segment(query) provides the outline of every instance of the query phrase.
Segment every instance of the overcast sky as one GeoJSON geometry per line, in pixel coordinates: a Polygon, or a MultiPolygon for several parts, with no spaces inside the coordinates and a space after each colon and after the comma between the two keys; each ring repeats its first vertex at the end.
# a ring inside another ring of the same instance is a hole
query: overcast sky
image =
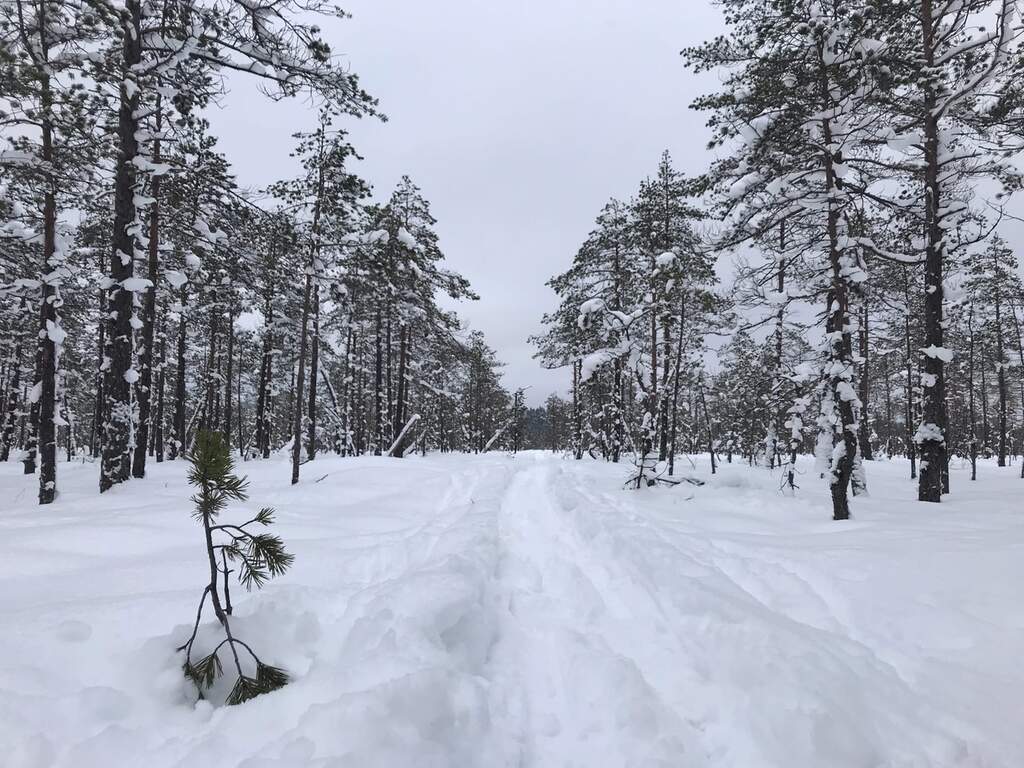
{"type": "MultiPolygon", "coordinates": [[[[506,387],[530,386],[529,401],[538,405],[550,392],[567,390],[568,371],[544,371],[534,359],[526,337],[540,330],[540,316],[556,304],[544,281],[567,267],[605,201],[611,196],[628,197],[642,178],[654,172],[662,149],[668,148],[683,171],[696,172],[703,168],[705,135],[702,116],[687,110],[690,100],[708,85],[683,69],[679,49],[720,32],[721,16],[708,0],[523,0],[515,4],[483,0],[349,0],[344,6],[354,18],[329,28],[332,49],[346,58],[389,117],[388,123],[351,121],[352,141],[365,159],[358,170],[375,187],[375,196],[384,198],[403,173],[409,175],[432,203],[442,247],[450,267],[466,275],[482,298],[459,306],[460,315],[483,333],[505,363],[506,387]]],[[[290,133],[311,127],[315,116],[301,101],[270,105],[249,86],[238,84],[210,118],[242,185],[260,186],[293,173],[290,133]]]]}

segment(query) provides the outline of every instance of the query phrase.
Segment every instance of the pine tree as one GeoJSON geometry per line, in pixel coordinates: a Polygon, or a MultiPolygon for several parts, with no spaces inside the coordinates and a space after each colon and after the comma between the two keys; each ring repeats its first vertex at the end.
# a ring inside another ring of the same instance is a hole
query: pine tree
{"type": "Polygon", "coordinates": [[[374,112],[375,104],[359,87],[356,76],[331,63],[330,50],[312,19],[319,14],[334,14],[334,7],[322,2],[304,3],[288,0],[275,5],[273,14],[253,14],[246,5],[203,0],[189,3],[184,14],[172,23],[141,0],[127,0],[123,8],[110,6],[111,32],[120,45],[110,56],[113,71],[106,74],[119,87],[112,260],[110,266],[108,357],[104,386],[107,402],[100,487],[102,492],[128,478],[134,412],[130,385],[140,378],[133,359],[134,296],[151,286],[133,276],[134,261],[148,259],[142,243],[144,224],[137,196],[140,176],[152,172],[154,164],[138,140],[143,133],[141,105],[152,103],[163,81],[171,80],[175,106],[184,113],[207,100],[218,83],[209,72],[226,69],[243,72],[260,80],[269,91],[283,98],[304,91],[321,97],[330,111],[358,116],[374,112]],[[185,72],[187,76],[175,79],[174,74],[185,72]]]}
{"type": "Polygon", "coordinates": [[[299,338],[297,386],[294,409],[292,457],[292,484],[298,483],[304,428],[304,408],[308,424],[307,461],[315,457],[316,401],[320,346],[319,323],[321,283],[327,278],[332,265],[325,260],[334,245],[351,232],[355,204],[369,192],[364,182],[346,169],[346,163],[357,154],[347,141],[345,132],[331,129],[332,115],[324,110],[317,129],[310,133],[295,135],[299,143],[294,154],[300,158],[303,175],[294,181],[278,183],[271,188],[272,193],[283,200],[291,213],[309,217],[305,224],[304,290],[299,338]],[[309,369],[310,379],[308,407],[304,407],[307,347],[311,348],[309,369]],[[313,324],[313,335],[309,334],[311,317],[313,324]]]}
{"type": "Polygon", "coordinates": [[[1020,115],[1019,86],[1013,72],[1020,45],[1014,33],[1014,0],[972,0],[948,4],[932,0],[903,0],[886,5],[888,59],[892,62],[895,84],[884,100],[889,147],[907,158],[888,167],[894,170],[902,168],[917,189],[895,201],[901,214],[912,218],[916,231],[924,233],[923,243],[914,250],[924,265],[922,407],[921,422],[914,436],[920,451],[919,500],[937,502],[948,489],[949,427],[945,367],[953,358],[953,351],[945,346],[944,294],[947,267],[958,251],[985,237],[985,227],[973,236],[957,232],[971,224],[972,177],[997,177],[1010,189],[1020,186],[1018,176],[1006,159],[1016,151],[1014,136],[1020,115]],[[993,23],[978,29],[976,19],[990,16],[993,23]]]}
{"type": "Polygon", "coordinates": [[[62,284],[69,276],[68,255],[70,233],[61,213],[77,204],[88,189],[96,168],[98,142],[94,139],[95,123],[91,100],[81,80],[88,68],[89,50],[96,43],[100,27],[88,4],[79,2],[54,3],[43,0],[19,0],[0,9],[0,75],[5,101],[2,112],[12,151],[5,153],[4,172],[15,177],[13,188],[21,191],[16,217],[19,237],[40,244],[38,273],[32,277],[38,290],[38,337],[31,394],[30,441],[25,459],[25,472],[35,472],[37,451],[39,460],[39,503],[50,504],[56,497],[56,429],[61,422],[60,361],[66,333],[61,326],[62,284]]]}
{"type": "Polygon", "coordinates": [[[248,590],[261,588],[270,579],[287,571],[295,557],[286,552],[280,538],[271,534],[250,532],[252,526],[267,526],[273,523],[274,510],[264,507],[250,520],[239,525],[220,522],[220,515],[232,501],[245,501],[247,497],[247,481],[234,474],[233,462],[226,442],[220,432],[200,432],[196,439],[194,450],[190,457],[189,483],[198,489],[191,499],[196,506],[192,516],[203,525],[210,580],[204,589],[191,636],[178,650],[185,653],[184,674],[195,684],[199,697],[203,699],[223,672],[223,663],[219,655],[224,648],[229,653],[238,677],[226,697],[228,705],[240,704],[258,695],[271,692],[284,686],[289,680],[287,672],[262,662],[249,645],[233,635],[230,619],[232,612],[229,584],[229,575],[237,569],[239,583],[248,590]],[[207,597],[225,636],[207,655],[193,661],[193,651],[198,636],[207,597]]]}
{"type": "Polygon", "coordinates": [[[835,440],[829,471],[834,520],[849,518],[848,488],[857,462],[858,398],[853,384],[856,370],[852,340],[857,321],[853,308],[859,286],[867,277],[863,250],[856,229],[860,191],[871,184],[869,165],[855,162],[871,151],[873,123],[864,111],[872,94],[886,83],[886,70],[876,63],[874,17],[845,2],[795,3],[771,0],[743,0],[733,4],[727,18],[732,33],[683,53],[697,72],[744,62],[726,77],[726,90],[697,100],[694,107],[712,112],[713,147],[729,144],[737,151],[714,164],[704,186],[718,192],[718,214],[731,221],[722,246],[773,238],[786,221],[786,261],[798,256],[813,259],[805,268],[811,291],[823,301],[825,334],[820,371],[821,412],[817,423],[835,440]]]}

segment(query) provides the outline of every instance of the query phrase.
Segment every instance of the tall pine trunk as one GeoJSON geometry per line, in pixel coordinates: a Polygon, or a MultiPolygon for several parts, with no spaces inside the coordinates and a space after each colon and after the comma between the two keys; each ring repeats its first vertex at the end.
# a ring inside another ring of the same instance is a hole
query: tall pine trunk
{"type": "Polygon", "coordinates": [[[15,341],[10,360],[11,374],[3,410],[3,423],[0,432],[0,461],[7,462],[10,457],[10,452],[15,442],[15,437],[20,389],[21,362],[23,341],[19,334],[15,341]]]}
{"type": "Polygon", "coordinates": [[[376,312],[375,357],[374,404],[375,414],[375,438],[374,455],[380,456],[382,452],[382,445],[384,441],[384,412],[383,371],[383,352],[382,345],[383,321],[381,308],[379,304],[376,312]]]}
{"type": "Polygon", "coordinates": [[[861,359],[860,379],[859,383],[861,406],[858,434],[860,453],[864,460],[873,460],[873,449],[870,435],[871,431],[869,421],[870,376],[869,357],[870,352],[869,341],[869,315],[868,298],[864,294],[861,310],[861,316],[859,334],[859,355],[861,359]]]}
{"type": "MultiPolygon", "coordinates": [[[[55,179],[50,168],[47,174],[43,205],[43,271],[38,348],[38,379],[36,436],[40,460],[39,487],[39,504],[51,504],[56,497],[56,429],[55,425],[56,407],[58,352],[61,331],[56,307],[59,299],[56,283],[59,279],[57,258],[56,225],[57,217],[55,179]]],[[[42,160],[49,168],[54,160],[52,113],[53,106],[49,75],[44,73],[41,84],[42,100],[42,160]]],[[[45,3],[39,3],[39,20],[41,37],[48,24],[45,18],[45,3]]],[[[45,57],[49,45],[41,38],[40,43],[41,54],[45,57]]]]}
{"type": "MultiPolygon", "coordinates": [[[[97,337],[97,358],[99,362],[95,371],[94,385],[95,391],[93,405],[93,419],[89,444],[90,456],[95,458],[100,454],[102,438],[103,421],[106,401],[104,387],[105,375],[104,371],[106,348],[107,304],[107,292],[106,288],[100,288],[98,298],[98,305],[99,311],[97,321],[98,330],[97,337]]],[[[102,255],[102,250],[98,249],[100,253],[97,268],[102,274],[105,266],[105,260],[102,255]]]]}
{"type": "MultiPolygon", "coordinates": [[[[941,220],[941,161],[940,132],[936,93],[933,85],[926,85],[924,94],[923,107],[925,226],[926,247],[924,285],[924,348],[944,348],[943,310],[944,288],[944,231],[941,220]]],[[[943,475],[946,470],[946,437],[947,419],[945,397],[945,373],[943,360],[935,353],[924,356],[924,386],[922,392],[922,424],[916,436],[919,442],[920,464],[918,496],[920,501],[940,502],[943,491],[943,475]]],[[[922,0],[920,20],[922,27],[922,49],[925,55],[924,65],[931,68],[935,65],[936,31],[931,0],[922,0]]]]}
{"type": "Polygon", "coordinates": [[[307,440],[306,452],[308,461],[314,460],[316,454],[317,400],[319,368],[320,330],[320,313],[319,284],[314,284],[312,295],[312,332],[310,342],[310,380],[308,397],[307,440]]]}
{"type": "MultiPolygon", "coordinates": [[[[1020,322],[1017,316],[1017,310],[1015,305],[1011,302],[1010,309],[1014,325],[1019,364],[1019,392],[1022,418],[1021,431],[1022,443],[1024,443],[1024,338],[1020,322]]],[[[1020,477],[1024,480],[1024,455],[1022,457],[1020,477]]],[[[1024,445],[1022,445],[1022,455],[1024,452],[1024,445]]]]}
{"type": "MultiPolygon", "coordinates": [[[[229,446],[232,438],[233,418],[234,418],[233,407],[232,389],[234,373],[234,335],[235,309],[233,301],[229,307],[227,328],[226,361],[226,368],[224,384],[223,431],[225,445],[229,446]]],[[[240,442],[238,448],[242,447],[240,442]]]]}
{"type": "Polygon", "coordinates": [[[163,463],[165,454],[164,428],[165,410],[165,374],[167,358],[166,353],[166,328],[162,325],[160,336],[160,363],[157,378],[157,411],[155,421],[155,439],[154,443],[155,459],[157,463],[163,463]]]}
{"type": "Polygon", "coordinates": [[[133,424],[130,372],[132,368],[133,334],[131,323],[133,308],[133,294],[123,286],[124,281],[132,278],[138,224],[134,199],[136,179],[137,137],[140,127],[140,102],[138,84],[130,80],[142,61],[141,21],[142,17],[142,0],[126,0],[122,16],[123,32],[122,53],[122,77],[117,127],[118,147],[114,191],[113,241],[109,275],[107,356],[109,360],[104,381],[105,399],[102,456],[99,485],[101,493],[128,479],[130,471],[130,453],[133,424]]]}
{"type": "Polygon", "coordinates": [[[407,384],[407,376],[410,330],[408,324],[402,324],[399,333],[400,340],[398,372],[395,429],[396,434],[393,439],[397,439],[397,433],[405,426],[406,412],[407,384]]]}
{"type": "MultiPolygon", "coordinates": [[[[826,226],[828,257],[831,270],[831,289],[827,298],[826,341],[829,351],[829,393],[839,417],[838,429],[842,450],[833,449],[830,486],[834,520],[847,520],[850,515],[848,492],[857,456],[857,428],[854,404],[844,390],[852,385],[854,366],[850,322],[850,291],[842,260],[839,227],[841,213],[834,200],[836,189],[835,161],[831,149],[833,135],[831,121],[827,117],[821,121],[823,145],[828,149],[823,153],[825,192],[828,207],[826,226]]],[[[821,97],[826,104],[831,100],[831,90],[822,45],[818,43],[819,73],[821,97]]]]}
{"type": "Polygon", "coordinates": [[[1008,398],[1006,374],[1006,356],[1002,322],[1002,310],[999,290],[995,290],[993,297],[994,301],[997,362],[998,412],[999,433],[997,462],[1000,467],[1006,466],[1007,452],[1007,435],[1008,431],[1007,418],[1007,404],[1008,398]]]}
{"type": "Polygon", "coordinates": [[[673,383],[671,403],[671,412],[670,435],[668,450],[668,474],[673,476],[677,443],[679,394],[681,382],[681,366],[683,357],[685,317],[685,295],[681,290],[680,301],[680,317],[673,375],[673,383]]]}
{"type": "Polygon", "coordinates": [[[291,484],[297,484],[299,480],[302,442],[303,422],[303,396],[305,381],[305,361],[307,349],[307,342],[311,305],[312,284],[313,276],[310,272],[306,277],[305,283],[298,358],[298,368],[294,391],[296,393],[293,399],[292,456],[291,484]]]}
{"type": "Polygon", "coordinates": [[[977,457],[976,416],[974,382],[975,360],[975,338],[973,324],[973,318],[974,308],[972,303],[969,308],[968,319],[969,344],[968,349],[968,388],[970,433],[969,450],[971,465],[971,481],[977,480],[977,457]]]}
{"type": "MultiPolygon", "coordinates": [[[[139,478],[145,477],[147,450],[151,428],[154,348],[156,319],[156,287],[158,282],[160,221],[159,203],[161,175],[152,175],[150,196],[153,200],[149,208],[148,255],[147,263],[150,285],[143,299],[142,340],[139,350],[140,379],[136,388],[136,397],[138,404],[138,430],[132,465],[132,477],[139,478]]],[[[162,127],[161,113],[162,109],[161,97],[157,96],[155,111],[155,127],[156,137],[153,142],[153,163],[160,163],[160,134],[162,127]]]]}
{"type": "Polygon", "coordinates": [[[904,327],[904,334],[906,365],[906,417],[905,421],[906,429],[906,453],[910,462],[910,478],[915,479],[917,475],[916,455],[917,457],[916,444],[914,438],[914,421],[916,413],[914,397],[913,362],[912,341],[910,319],[910,306],[909,277],[904,267],[904,296],[905,304],[904,327]]]}
{"type": "Polygon", "coordinates": [[[186,452],[186,381],[187,309],[188,293],[186,285],[181,285],[179,300],[180,307],[176,351],[175,406],[173,423],[174,431],[174,439],[171,444],[170,459],[173,460],[186,452]]]}

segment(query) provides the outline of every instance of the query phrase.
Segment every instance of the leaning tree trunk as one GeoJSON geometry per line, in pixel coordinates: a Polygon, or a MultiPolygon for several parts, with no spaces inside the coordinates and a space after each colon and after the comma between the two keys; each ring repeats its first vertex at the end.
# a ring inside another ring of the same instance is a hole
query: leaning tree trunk
{"type": "Polygon", "coordinates": [[[114,187],[114,207],[112,252],[110,260],[108,306],[109,311],[107,349],[108,364],[104,381],[105,397],[105,420],[102,436],[102,456],[99,486],[101,493],[128,479],[130,472],[130,453],[133,425],[131,394],[133,335],[131,324],[133,308],[133,294],[123,284],[132,277],[137,228],[135,200],[136,169],[135,161],[138,156],[138,135],[140,128],[140,107],[139,90],[129,74],[140,65],[142,58],[141,20],[142,16],[142,0],[125,0],[125,10],[123,14],[122,73],[117,129],[119,146],[114,187]]]}

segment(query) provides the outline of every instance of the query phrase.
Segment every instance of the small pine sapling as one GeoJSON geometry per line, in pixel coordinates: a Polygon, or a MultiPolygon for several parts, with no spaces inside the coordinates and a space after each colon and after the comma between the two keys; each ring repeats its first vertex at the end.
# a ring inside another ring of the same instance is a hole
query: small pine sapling
{"type": "Polygon", "coordinates": [[[211,579],[203,591],[191,637],[177,650],[185,653],[184,674],[195,684],[200,700],[224,672],[218,653],[227,645],[238,677],[226,699],[228,705],[238,704],[284,686],[289,680],[286,671],[263,663],[249,645],[233,635],[229,618],[232,612],[228,579],[236,563],[239,582],[248,590],[261,588],[270,578],[282,574],[291,566],[294,556],[286,552],[280,538],[272,534],[250,532],[249,526],[269,526],[273,521],[274,509],[264,507],[250,520],[240,525],[217,523],[220,514],[231,501],[247,500],[247,480],[233,473],[234,465],[227,444],[219,432],[200,432],[190,458],[189,483],[199,489],[191,498],[195,506],[193,517],[203,525],[211,579]],[[194,662],[192,655],[207,597],[226,637],[207,655],[194,662]]]}

